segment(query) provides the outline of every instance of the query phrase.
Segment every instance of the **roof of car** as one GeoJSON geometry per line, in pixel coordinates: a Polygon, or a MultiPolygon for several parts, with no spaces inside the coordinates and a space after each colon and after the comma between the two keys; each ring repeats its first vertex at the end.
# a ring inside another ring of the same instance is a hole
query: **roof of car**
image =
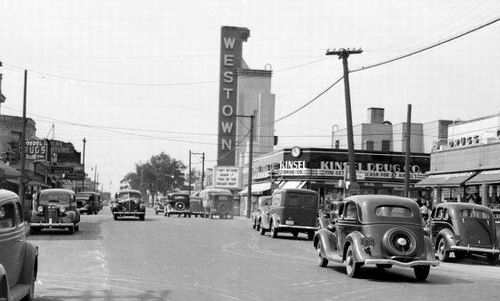
{"type": "Polygon", "coordinates": [[[390,206],[398,207],[402,206],[407,208],[413,212],[413,216],[410,218],[404,218],[405,222],[409,222],[417,224],[421,224],[421,219],[419,207],[415,201],[411,199],[396,196],[386,195],[358,195],[354,196],[350,196],[343,201],[353,201],[358,204],[360,209],[365,213],[363,218],[367,221],[373,221],[379,219],[378,217],[375,217],[376,213],[376,209],[381,206],[392,207],[390,206]]]}
{"type": "Polygon", "coordinates": [[[490,210],[492,210],[491,209],[485,206],[477,204],[470,203],[454,202],[448,202],[444,203],[441,203],[436,205],[436,207],[443,207],[447,208],[451,210],[453,209],[457,210],[466,209],[474,209],[481,210],[479,209],[486,210],[484,209],[490,210]]]}
{"type": "Polygon", "coordinates": [[[345,199],[346,200],[351,200],[359,203],[363,203],[367,202],[380,204],[391,205],[391,204],[398,205],[396,204],[402,205],[406,204],[411,205],[416,204],[416,201],[415,201],[411,199],[397,196],[387,195],[354,195],[356,196],[351,196],[345,199]]]}
{"type": "Polygon", "coordinates": [[[313,190],[306,189],[292,188],[284,188],[280,189],[277,189],[272,193],[277,192],[284,192],[282,191],[294,193],[313,194],[317,194],[317,192],[313,190]]]}
{"type": "Polygon", "coordinates": [[[0,189],[0,200],[15,198],[18,198],[18,195],[15,193],[11,191],[3,189],[0,189]]]}
{"type": "Polygon", "coordinates": [[[60,188],[48,188],[50,189],[45,189],[40,191],[40,194],[42,194],[50,192],[63,192],[73,194],[75,194],[73,190],[60,188]]]}
{"type": "Polygon", "coordinates": [[[82,192],[78,192],[77,195],[80,194],[99,194],[99,193],[92,191],[80,191],[82,192]]]}
{"type": "Polygon", "coordinates": [[[141,192],[139,190],[129,189],[122,189],[124,190],[119,190],[118,194],[122,193],[126,193],[131,192],[140,194],[141,192]]]}

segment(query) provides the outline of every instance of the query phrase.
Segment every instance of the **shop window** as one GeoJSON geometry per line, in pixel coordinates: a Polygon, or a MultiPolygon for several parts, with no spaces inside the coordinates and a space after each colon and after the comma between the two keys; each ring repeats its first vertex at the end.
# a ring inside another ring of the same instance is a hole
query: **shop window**
{"type": "Polygon", "coordinates": [[[374,151],[374,142],[372,141],[367,140],[366,143],[366,150],[372,151],[373,149],[374,151]]]}
{"type": "Polygon", "coordinates": [[[385,152],[389,152],[390,150],[390,140],[382,140],[381,145],[382,143],[381,150],[381,151],[385,152]]]}

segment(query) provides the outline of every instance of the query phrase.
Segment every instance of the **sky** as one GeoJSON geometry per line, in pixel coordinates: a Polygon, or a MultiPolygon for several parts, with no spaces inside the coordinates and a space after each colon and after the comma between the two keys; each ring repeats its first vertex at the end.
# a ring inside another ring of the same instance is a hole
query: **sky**
{"type": "MultiPolygon", "coordinates": [[[[38,137],[45,138],[54,124],[54,139],[72,142],[80,152],[86,137],[86,173],[95,166],[105,190],[115,191],[124,175],[133,170],[135,164],[163,151],[187,164],[189,151],[206,153],[206,167],[212,167],[216,164],[219,76],[220,26],[241,26],[250,29],[250,37],[243,47],[243,57],[251,69],[262,69],[269,63],[273,69],[272,91],[276,96],[276,118],[286,115],[315,97],[342,75],[342,63],[337,57],[324,55],[328,48],[361,48],[364,52],[348,57],[351,70],[376,63],[420,49],[500,17],[500,2],[496,0],[442,0],[344,1],[254,0],[250,1],[156,0],[55,0],[9,1],[1,0],[0,5],[0,60],[4,65],[0,70],[3,75],[2,90],[7,99],[1,108],[1,114],[22,116],[23,78],[24,69],[28,69],[27,116],[35,119],[38,137]]],[[[500,21],[454,41],[405,59],[350,75],[353,124],[366,122],[369,107],[385,107],[385,119],[395,123],[405,122],[408,103],[412,105],[412,121],[423,123],[440,119],[467,120],[500,112],[500,21]]],[[[298,145],[304,147],[330,147],[332,125],[345,126],[344,88],[338,84],[303,110],[275,124],[275,133],[279,138],[278,148],[298,145]]],[[[193,167],[201,169],[201,159],[193,156],[193,167]]]]}

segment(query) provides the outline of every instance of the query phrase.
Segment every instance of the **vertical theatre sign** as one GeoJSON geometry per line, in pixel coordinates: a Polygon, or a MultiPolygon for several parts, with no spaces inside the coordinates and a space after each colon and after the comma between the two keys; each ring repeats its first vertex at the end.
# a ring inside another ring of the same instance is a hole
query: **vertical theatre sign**
{"type": "Polygon", "coordinates": [[[246,41],[249,36],[249,31],[247,28],[224,26],[221,29],[220,85],[219,88],[219,111],[218,134],[218,159],[217,165],[230,166],[234,166],[235,162],[236,126],[237,90],[236,70],[241,67],[242,61],[242,43],[246,41]]]}

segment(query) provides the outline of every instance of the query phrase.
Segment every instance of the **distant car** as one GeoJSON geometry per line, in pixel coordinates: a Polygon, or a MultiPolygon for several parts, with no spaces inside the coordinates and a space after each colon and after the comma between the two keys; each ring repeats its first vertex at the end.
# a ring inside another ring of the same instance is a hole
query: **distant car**
{"type": "Polygon", "coordinates": [[[1,189],[0,192],[0,300],[26,300],[30,301],[35,299],[35,283],[37,275],[38,263],[38,250],[36,246],[30,242],[26,240],[26,232],[21,203],[16,193],[1,189]]]}
{"type": "Polygon", "coordinates": [[[260,232],[260,228],[261,220],[263,214],[269,214],[269,209],[271,205],[272,200],[272,196],[261,196],[257,198],[257,205],[251,215],[252,223],[252,228],[260,232]]]}
{"type": "Polygon", "coordinates": [[[73,234],[74,232],[79,230],[80,214],[76,206],[76,198],[74,193],[72,190],[64,189],[55,189],[46,189],[39,192],[34,203],[34,207],[31,213],[30,228],[30,233],[34,234],[39,232],[42,229],[67,229],[70,234],[73,234]]]}
{"type": "Polygon", "coordinates": [[[229,190],[225,189],[218,189],[211,188],[200,191],[199,196],[201,197],[204,209],[205,216],[209,216],[212,220],[214,216],[218,216],[220,219],[233,218],[234,208],[233,199],[233,195],[229,190]]]}
{"type": "Polygon", "coordinates": [[[430,238],[425,236],[420,211],[416,202],[410,199],[384,195],[360,195],[346,198],[340,205],[337,220],[329,227],[318,230],[314,237],[313,245],[317,251],[319,267],[326,267],[329,261],[345,264],[347,275],[354,278],[359,276],[362,265],[376,265],[380,270],[394,266],[414,268],[414,274],[418,280],[423,281],[429,276],[430,266],[438,266],[430,238]]]}
{"type": "Polygon", "coordinates": [[[166,197],[162,197],[155,203],[154,207],[155,213],[157,216],[159,212],[165,212],[165,206],[167,203],[168,202],[166,197]]]}
{"type": "Polygon", "coordinates": [[[102,206],[101,197],[99,193],[91,191],[87,192],[80,192],[76,194],[76,201],[77,207],[80,213],[85,212],[87,215],[96,214],[102,209],[102,206]]]}
{"type": "Polygon", "coordinates": [[[285,232],[292,233],[293,237],[297,238],[299,233],[306,233],[309,240],[312,240],[317,229],[318,199],[318,195],[315,191],[304,189],[294,189],[289,188],[285,189],[278,189],[273,192],[272,197],[272,201],[268,213],[263,212],[259,224],[260,232],[263,236],[269,230],[272,238],[276,238],[279,232],[285,232]]]}
{"type": "Polygon", "coordinates": [[[199,193],[197,193],[190,196],[190,209],[191,215],[193,215],[196,217],[208,217],[205,213],[203,205],[202,199],[199,195],[199,193]]]}
{"type": "Polygon", "coordinates": [[[112,204],[111,209],[113,216],[114,220],[116,220],[120,217],[138,217],[140,221],[145,221],[145,216],[146,208],[140,192],[139,190],[126,189],[128,190],[120,190],[117,194],[116,198],[112,204]]]}
{"type": "Polygon", "coordinates": [[[190,208],[190,198],[189,194],[183,193],[169,193],[167,196],[167,201],[165,213],[165,216],[177,215],[179,218],[182,214],[183,217],[191,217],[190,208]]]}
{"type": "Polygon", "coordinates": [[[492,211],[488,207],[476,204],[468,203],[442,203],[434,207],[431,213],[430,222],[430,227],[431,237],[438,257],[440,261],[447,261],[452,251],[457,259],[461,259],[471,254],[477,254],[486,255],[487,260],[492,266],[498,263],[500,251],[498,245],[494,219],[492,211]]]}

